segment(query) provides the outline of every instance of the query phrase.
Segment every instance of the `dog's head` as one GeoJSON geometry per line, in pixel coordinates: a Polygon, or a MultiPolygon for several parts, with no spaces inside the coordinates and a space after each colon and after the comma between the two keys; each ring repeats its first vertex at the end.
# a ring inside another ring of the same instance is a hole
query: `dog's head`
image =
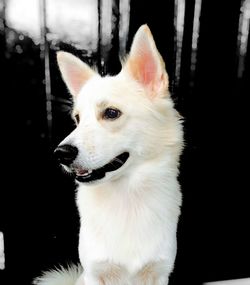
{"type": "Polygon", "coordinates": [[[136,165],[143,161],[153,159],[162,155],[164,150],[169,149],[177,154],[178,145],[181,145],[182,137],[181,126],[168,91],[168,77],[163,60],[158,52],[149,28],[144,24],[139,29],[134,38],[130,52],[119,75],[102,77],[87,65],[71,54],[63,52],[58,52],[58,64],[63,78],[74,100],[73,116],[77,125],[76,129],[63,140],[55,151],[56,156],[67,171],[74,174],[78,182],[89,182],[112,179],[116,179],[122,175],[129,165],[136,165]]]}

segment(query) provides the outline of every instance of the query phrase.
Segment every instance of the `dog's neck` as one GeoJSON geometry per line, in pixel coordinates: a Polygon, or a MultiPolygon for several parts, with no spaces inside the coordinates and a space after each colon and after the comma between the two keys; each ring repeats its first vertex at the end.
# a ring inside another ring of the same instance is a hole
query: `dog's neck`
{"type": "Polygon", "coordinates": [[[80,184],[78,188],[77,197],[77,203],[80,216],[84,224],[85,229],[95,227],[105,231],[105,224],[108,220],[110,225],[114,225],[115,228],[120,227],[122,233],[124,225],[117,224],[117,220],[124,221],[128,219],[129,226],[143,232],[147,233],[144,221],[146,216],[151,219],[155,219],[160,223],[164,223],[163,228],[175,228],[180,211],[181,200],[182,200],[179,184],[177,180],[178,172],[178,162],[172,157],[167,158],[163,156],[163,158],[155,158],[155,159],[133,167],[129,166],[129,172],[124,171],[124,175],[118,179],[94,185],[88,185],[80,184]],[[161,221],[162,217],[172,217],[168,219],[161,221]]]}
{"type": "Polygon", "coordinates": [[[171,191],[172,187],[176,187],[177,183],[178,169],[178,161],[179,155],[171,150],[171,156],[168,151],[165,155],[163,154],[158,156],[134,165],[130,165],[127,170],[115,179],[96,184],[90,185],[80,184],[78,188],[80,192],[81,191],[92,192],[92,194],[96,193],[97,196],[100,196],[103,191],[106,198],[114,192],[119,193],[123,195],[129,194],[137,192],[143,192],[145,188],[149,188],[154,189],[154,191],[160,190],[163,184],[165,188],[169,187],[170,189],[165,189],[171,191]]]}

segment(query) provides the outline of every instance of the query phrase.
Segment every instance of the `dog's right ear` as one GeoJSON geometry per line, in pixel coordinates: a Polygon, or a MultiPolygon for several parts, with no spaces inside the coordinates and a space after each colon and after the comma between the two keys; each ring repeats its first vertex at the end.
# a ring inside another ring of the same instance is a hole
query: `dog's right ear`
{"type": "Polygon", "coordinates": [[[130,52],[126,62],[125,61],[124,69],[129,75],[139,83],[148,91],[147,93],[152,99],[156,97],[164,97],[168,95],[168,76],[165,68],[165,64],[161,56],[158,51],[154,40],[150,30],[147,25],[142,25],[138,30],[135,35],[132,44],[130,52]]]}
{"type": "Polygon", "coordinates": [[[62,77],[68,88],[70,92],[73,96],[77,96],[83,86],[92,76],[96,74],[90,67],[78,58],[71,54],[66,52],[61,51],[57,53],[57,60],[60,71],[62,75],[62,77]]]}

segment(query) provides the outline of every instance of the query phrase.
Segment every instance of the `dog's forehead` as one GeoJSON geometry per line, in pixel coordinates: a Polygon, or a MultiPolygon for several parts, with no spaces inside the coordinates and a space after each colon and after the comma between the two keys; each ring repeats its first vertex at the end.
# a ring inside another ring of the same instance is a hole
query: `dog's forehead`
{"type": "Polygon", "coordinates": [[[104,77],[96,76],[92,78],[84,85],[76,99],[76,105],[80,106],[93,105],[101,105],[102,102],[118,103],[125,100],[129,93],[129,88],[127,84],[118,76],[108,76],[104,77]]]}

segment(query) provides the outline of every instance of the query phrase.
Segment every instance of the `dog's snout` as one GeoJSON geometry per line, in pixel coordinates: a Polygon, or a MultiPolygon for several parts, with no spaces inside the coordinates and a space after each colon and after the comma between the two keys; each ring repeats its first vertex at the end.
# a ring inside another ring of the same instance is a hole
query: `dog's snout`
{"type": "Polygon", "coordinates": [[[75,159],[78,153],[78,149],[74,146],[67,144],[63,144],[65,145],[60,145],[55,149],[54,154],[55,156],[61,164],[68,165],[70,165],[75,159]]]}

